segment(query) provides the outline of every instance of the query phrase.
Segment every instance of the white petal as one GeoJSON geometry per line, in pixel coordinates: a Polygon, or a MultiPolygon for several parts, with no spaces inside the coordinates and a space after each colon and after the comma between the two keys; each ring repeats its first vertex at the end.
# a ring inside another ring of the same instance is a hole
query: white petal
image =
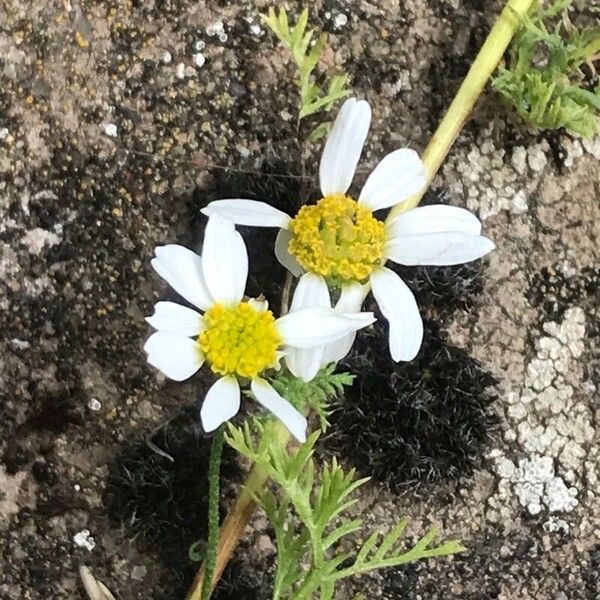
{"type": "Polygon", "coordinates": [[[368,312],[358,313],[349,317],[338,313],[333,309],[325,307],[313,307],[301,309],[283,316],[277,320],[277,325],[286,345],[298,348],[311,348],[337,340],[351,332],[356,331],[373,323],[375,319],[372,313],[368,312]]]}
{"type": "Polygon", "coordinates": [[[202,365],[204,360],[199,344],[188,337],[164,331],[158,331],[150,336],[144,346],[144,350],[148,355],[148,362],[162,372],[169,378],[176,381],[182,381],[192,376],[202,365]]]}
{"type": "Polygon", "coordinates": [[[369,105],[365,100],[358,101],[353,97],[344,102],[334,123],[325,145],[320,164],[319,174],[321,191],[324,196],[337,193],[345,194],[351,183],[360,157],[370,124],[371,116],[371,110],[369,105]]]}
{"type": "Polygon", "coordinates": [[[416,193],[424,187],[427,181],[427,176],[424,165],[417,153],[413,150],[404,148],[395,151],[385,156],[368,177],[359,197],[359,202],[373,211],[389,207],[399,203],[416,193]]]}
{"type": "Polygon", "coordinates": [[[187,248],[174,244],[160,246],[155,249],[156,257],[151,262],[152,267],[175,291],[188,301],[204,311],[215,303],[210,295],[203,274],[201,257],[187,248]]]}
{"type": "Polygon", "coordinates": [[[247,303],[252,306],[256,310],[259,312],[264,312],[268,310],[268,301],[261,296],[261,298],[250,298],[247,303]]]}
{"type": "Polygon", "coordinates": [[[413,294],[403,281],[391,270],[384,267],[374,271],[371,277],[372,291],[382,313],[389,323],[390,330],[389,335],[389,341],[391,354],[394,361],[410,361],[416,356],[420,348],[423,336],[423,323],[413,294]]]}
{"type": "Polygon", "coordinates": [[[240,234],[236,231],[233,221],[219,215],[209,217],[204,237],[202,266],[205,278],[212,297],[216,302],[231,305],[239,303],[243,298],[248,272],[248,256],[244,242],[240,234]]]}
{"type": "Polygon", "coordinates": [[[334,362],[338,362],[344,358],[349,353],[356,338],[356,332],[352,332],[338,340],[327,345],[323,356],[321,366],[324,366],[334,362]]]}
{"type": "Polygon", "coordinates": [[[458,232],[440,232],[428,234],[406,235],[394,238],[385,245],[384,252],[386,258],[403,265],[411,266],[418,265],[429,265],[440,266],[462,264],[480,258],[494,249],[496,245],[490,240],[482,236],[458,232]]]}
{"type": "Polygon", "coordinates": [[[229,199],[227,200],[219,200],[209,203],[201,212],[209,217],[217,214],[228,218],[236,224],[240,225],[264,227],[277,227],[286,228],[291,218],[286,213],[267,204],[259,201],[240,199],[229,199]]]}
{"type": "Polygon", "coordinates": [[[291,303],[290,312],[313,306],[320,306],[331,307],[331,302],[328,287],[323,277],[312,273],[306,273],[300,278],[294,291],[293,298],[291,303]]]}
{"type": "Polygon", "coordinates": [[[312,381],[323,364],[329,364],[324,362],[325,345],[321,345],[313,348],[303,349],[288,347],[288,353],[285,358],[286,365],[292,374],[306,382],[312,381]]]}
{"type": "MultiPolygon", "coordinates": [[[[357,282],[353,282],[342,287],[341,295],[335,307],[336,311],[347,316],[359,312],[370,287],[363,285],[357,282]]],[[[338,340],[327,345],[322,360],[322,366],[333,362],[337,362],[344,358],[349,352],[353,344],[356,337],[356,332],[352,332],[338,340]]]]}
{"type": "Polygon", "coordinates": [[[162,301],[155,304],[155,312],[151,317],[147,317],[146,320],[151,326],[160,331],[165,331],[188,337],[193,337],[198,335],[204,328],[204,324],[202,315],[192,309],[173,302],[162,301]]]}
{"type": "Polygon", "coordinates": [[[287,427],[290,432],[298,441],[302,443],[306,441],[306,436],[307,420],[292,404],[278,394],[278,393],[269,383],[262,379],[257,378],[251,381],[251,390],[257,401],[263,406],[273,413],[287,427]]]}
{"type": "Polygon", "coordinates": [[[468,210],[459,207],[444,205],[431,205],[411,209],[392,218],[386,225],[386,235],[388,239],[399,236],[415,234],[427,234],[441,232],[459,232],[477,235],[481,233],[481,224],[478,218],[468,210]]]}
{"type": "Polygon", "coordinates": [[[356,281],[342,286],[340,297],[335,307],[335,311],[342,313],[355,313],[359,312],[366,297],[369,291],[369,285],[362,285],[356,281]]]}
{"type": "Polygon", "coordinates": [[[200,409],[200,415],[203,428],[206,432],[210,432],[218,428],[220,425],[236,415],[240,407],[240,389],[236,378],[232,376],[225,376],[215,382],[208,391],[200,409]]]}
{"type": "Polygon", "coordinates": [[[289,253],[288,248],[289,243],[292,237],[292,233],[286,229],[280,229],[276,238],[275,245],[275,254],[278,261],[291,273],[296,277],[301,277],[303,270],[294,256],[289,253]]]}

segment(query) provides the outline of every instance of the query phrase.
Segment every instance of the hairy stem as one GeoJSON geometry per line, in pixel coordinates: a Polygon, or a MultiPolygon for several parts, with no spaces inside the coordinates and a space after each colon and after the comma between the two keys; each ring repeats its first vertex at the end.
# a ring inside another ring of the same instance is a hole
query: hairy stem
{"type": "Polygon", "coordinates": [[[221,425],[214,434],[212,441],[209,468],[209,499],[208,522],[209,526],[203,585],[201,596],[201,600],[209,600],[212,590],[212,583],[216,560],[218,540],[219,540],[219,510],[220,488],[220,471],[224,434],[224,429],[221,425]]]}
{"type": "MultiPolygon", "coordinates": [[[[270,478],[264,468],[255,466],[248,474],[234,504],[230,509],[220,528],[212,581],[212,588],[216,585],[233,554],[256,507],[255,501],[249,491],[256,493],[260,492],[270,478]]],[[[201,600],[207,561],[200,568],[188,593],[186,600],[201,600]]],[[[277,422],[278,442],[284,444],[289,441],[290,435],[286,428],[277,422]]]]}
{"type": "Polygon", "coordinates": [[[394,207],[390,213],[389,218],[417,206],[445,159],[450,149],[466,122],[476,102],[482,93],[485,86],[498,65],[512,38],[522,22],[522,18],[533,4],[534,0],[508,0],[475,60],[443,119],[422,156],[427,172],[428,184],[422,191],[394,207]]]}
{"type": "Polygon", "coordinates": [[[222,426],[215,431],[212,439],[208,478],[209,484],[208,529],[208,535],[205,561],[196,576],[187,596],[188,600],[209,600],[215,582],[214,577],[219,541],[219,510],[220,488],[220,470],[224,437],[224,427],[222,426]]]}

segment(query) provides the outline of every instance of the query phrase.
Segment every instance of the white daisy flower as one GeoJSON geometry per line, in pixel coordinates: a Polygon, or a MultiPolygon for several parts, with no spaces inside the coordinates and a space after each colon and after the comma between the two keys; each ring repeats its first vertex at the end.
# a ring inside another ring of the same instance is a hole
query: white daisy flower
{"type": "MultiPolygon", "coordinates": [[[[389,322],[389,341],[392,358],[396,361],[408,361],[416,357],[422,341],[423,325],[414,295],[398,275],[384,265],[388,260],[404,265],[452,265],[465,263],[480,258],[495,248],[493,242],[480,235],[481,225],[478,219],[467,210],[453,206],[435,205],[414,208],[398,215],[386,222],[375,217],[373,213],[400,203],[421,190],[427,181],[425,167],[416,152],[406,148],[396,150],[385,156],[368,177],[357,200],[347,195],[360,157],[370,124],[371,110],[368,103],[351,98],[343,104],[325,144],[319,171],[322,197],[316,204],[303,206],[294,218],[279,210],[262,202],[242,199],[221,200],[210,203],[202,212],[209,216],[217,214],[228,216],[237,224],[281,228],[276,242],[275,253],[280,262],[297,277],[307,271],[323,278],[331,287],[340,288],[345,311],[358,311],[365,297],[355,285],[365,285],[371,289],[382,313],[389,322]]],[[[344,343],[352,343],[354,334],[349,334],[344,343]]]]}
{"type": "MultiPolygon", "coordinates": [[[[263,299],[244,299],[248,268],[248,257],[244,242],[230,219],[217,215],[208,219],[201,256],[180,245],[158,246],[151,264],[156,271],[179,294],[203,313],[173,302],[164,301],[156,303],[154,314],[146,320],[157,330],[147,341],[144,348],[148,356],[148,362],[173,380],[182,381],[192,376],[206,362],[214,373],[221,376],[207,393],[199,413],[205,431],[213,431],[239,411],[241,398],[240,385],[249,383],[253,395],[258,402],[277,416],[300,442],[305,441],[307,420],[263,378],[266,371],[279,367],[279,361],[286,353],[320,347],[337,341],[374,322],[373,313],[342,314],[328,306],[313,304],[276,319],[263,299]]],[[[310,378],[305,369],[299,369],[304,378],[310,378]]]]}

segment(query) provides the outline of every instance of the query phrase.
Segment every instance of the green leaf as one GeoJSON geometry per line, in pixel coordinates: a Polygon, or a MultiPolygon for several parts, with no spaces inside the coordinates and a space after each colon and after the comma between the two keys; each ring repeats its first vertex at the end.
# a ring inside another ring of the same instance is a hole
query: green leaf
{"type": "MultiPolygon", "coordinates": [[[[349,537],[363,533],[363,520],[349,517],[349,511],[358,502],[354,492],[369,479],[358,478],[353,470],[346,471],[335,459],[318,469],[315,464],[314,451],[320,432],[312,432],[304,444],[298,446],[281,443],[274,419],[249,419],[241,426],[228,425],[227,442],[250,460],[256,461],[273,482],[262,489],[247,489],[248,493],[264,511],[273,527],[277,552],[273,598],[277,600],[307,600],[317,595],[322,600],[333,600],[337,583],[341,579],[373,570],[402,564],[423,558],[442,556],[465,550],[458,540],[452,540],[437,546],[431,546],[437,534],[435,528],[428,531],[411,549],[404,551],[395,547],[406,526],[405,519],[380,540],[382,536],[375,530],[361,546],[355,558],[347,551],[349,537]]],[[[273,386],[295,404],[306,410],[315,405],[322,411],[326,411],[326,402],[352,381],[350,374],[335,374],[333,365],[321,371],[313,381],[307,384],[284,372],[271,381],[273,386]]]]}
{"type": "Polygon", "coordinates": [[[349,94],[350,90],[346,89],[348,78],[347,74],[339,74],[332,77],[327,88],[329,92],[324,92],[321,87],[316,81],[315,71],[327,46],[327,36],[322,32],[313,44],[314,29],[308,29],[308,8],[302,11],[295,25],[290,25],[287,12],[284,8],[280,8],[278,13],[272,7],[263,17],[263,21],[289,50],[298,70],[299,104],[299,119],[322,110],[329,110],[335,102],[349,94]]]}
{"type": "Polygon", "coordinates": [[[361,529],[363,522],[360,518],[354,520],[348,521],[332,530],[323,540],[323,548],[326,550],[338,542],[341,538],[356,532],[361,529]]]}
{"type": "Polygon", "coordinates": [[[355,560],[355,564],[361,564],[365,563],[370,552],[374,547],[377,542],[379,536],[379,532],[375,531],[377,532],[373,532],[362,546],[355,560]]]}
{"type": "Polygon", "coordinates": [[[523,120],[536,129],[556,129],[563,128],[583,137],[590,137],[600,130],[600,86],[595,90],[589,90],[582,66],[600,52],[600,27],[594,27],[581,31],[563,27],[563,18],[572,6],[572,0],[556,0],[546,3],[536,2],[530,15],[524,18],[522,30],[515,36],[508,55],[507,65],[500,69],[492,81],[492,86],[523,120]]]}
{"type": "Polygon", "coordinates": [[[408,523],[408,519],[402,519],[384,538],[375,555],[375,560],[383,560],[389,551],[391,551],[399,538],[401,537],[405,530],[408,523]]]}
{"type": "Polygon", "coordinates": [[[331,127],[331,122],[324,122],[320,124],[309,134],[308,139],[309,142],[313,143],[327,136],[331,127]]]}
{"type": "Polygon", "coordinates": [[[288,372],[283,370],[276,374],[270,381],[277,392],[289,401],[299,410],[305,414],[314,411],[320,419],[322,432],[328,427],[329,404],[334,398],[342,393],[344,388],[352,383],[354,376],[348,373],[334,373],[336,365],[332,364],[321,370],[309,383],[294,377],[288,372]]]}

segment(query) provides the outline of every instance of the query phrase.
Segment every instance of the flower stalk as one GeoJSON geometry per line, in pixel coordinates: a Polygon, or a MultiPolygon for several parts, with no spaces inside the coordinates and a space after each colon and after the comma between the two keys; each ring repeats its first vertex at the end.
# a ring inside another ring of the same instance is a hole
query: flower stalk
{"type": "Polygon", "coordinates": [[[393,208],[390,213],[389,218],[415,207],[419,204],[427,189],[443,163],[449,151],[465,124],[475,104],[481,95],[488,81],[497,67],[509,44],[530,8],[535,0],[508,0],[502,12],[497,19],[485,42],[477,56],[444,117],[423,154],[422,159],[427,171],[428,183],[421,191],[393,208]]]}
{"type": "Polygon", "coordinates": [[[208,534],[207,546],[201,600],[209,600],[212,589],[212,583],[216,560],[219,537],[219,511],[220,489],[220,472],[224,435],[223,430],[225,426],[221,426],[216,431],[212,439],[208,478],[209,482],[208,534]]]}

